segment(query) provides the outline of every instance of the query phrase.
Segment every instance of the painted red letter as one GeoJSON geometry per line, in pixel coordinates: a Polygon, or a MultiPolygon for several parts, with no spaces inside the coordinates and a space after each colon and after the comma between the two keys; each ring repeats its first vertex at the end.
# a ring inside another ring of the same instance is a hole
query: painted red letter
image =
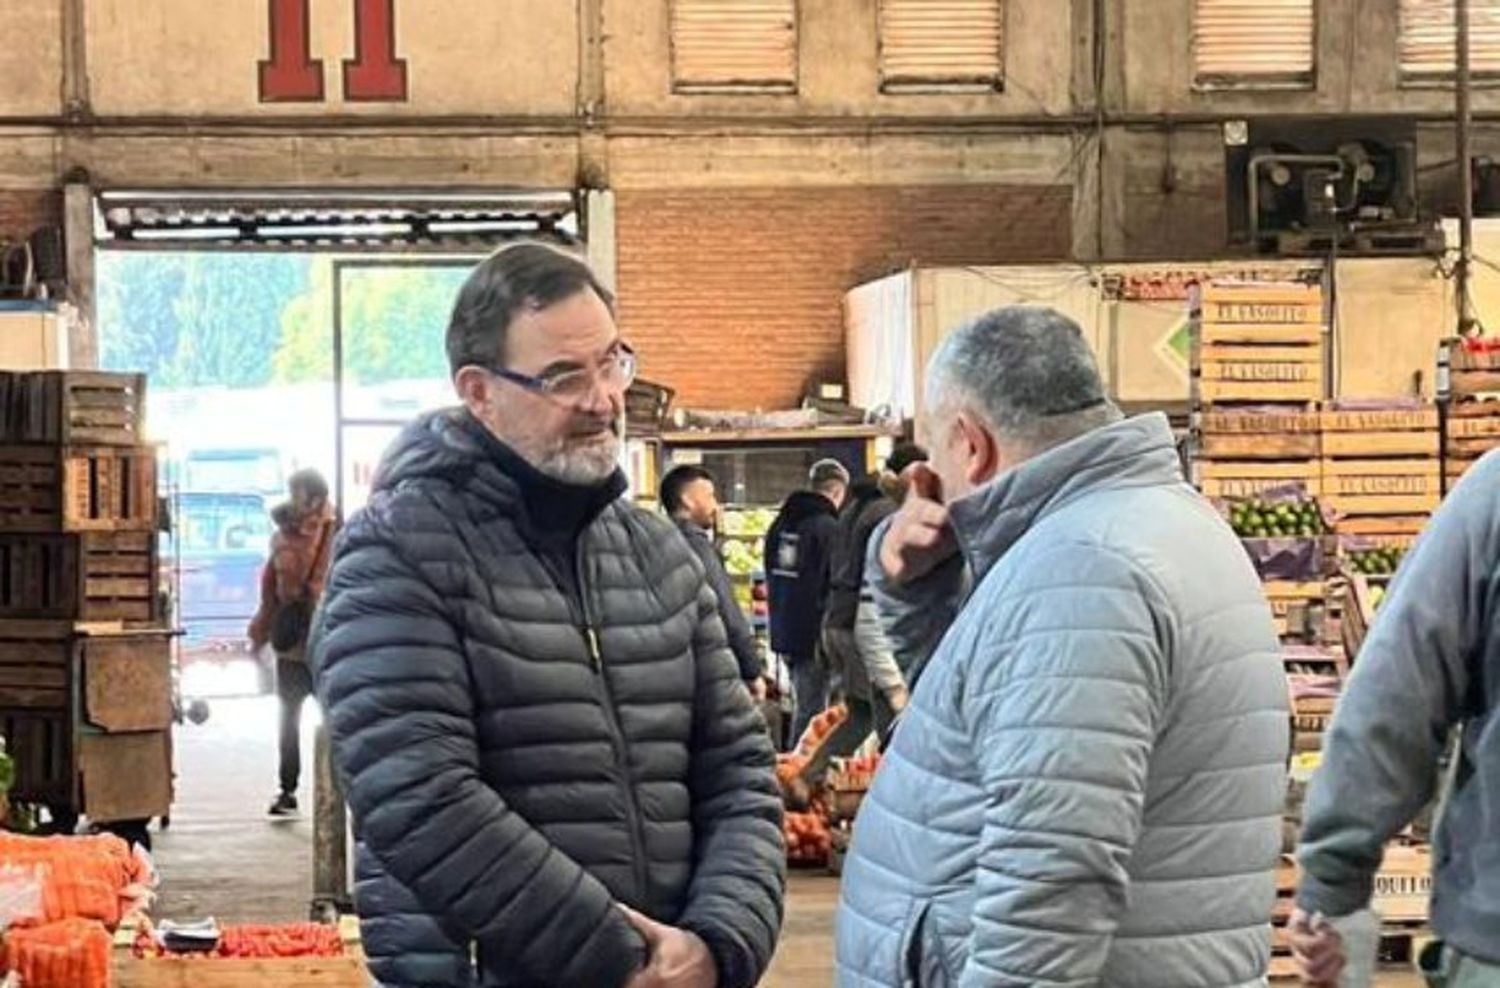
{"type": "Polygon", "coordinates": [[[310,42],[310,0],[268,0],[270,59],[259,62],[259,98],[261,102],[318,102],[324,100],[324,77],[322,61],[311,59],[310,42]]]}
{"type": "Polygon", "coordinates": [[[404,102],[408,99],[406,60],[396,58],[395,0],[354,0],[355,59],[343,62],[344,98],[349,101],[373,101],[404,102]]]}

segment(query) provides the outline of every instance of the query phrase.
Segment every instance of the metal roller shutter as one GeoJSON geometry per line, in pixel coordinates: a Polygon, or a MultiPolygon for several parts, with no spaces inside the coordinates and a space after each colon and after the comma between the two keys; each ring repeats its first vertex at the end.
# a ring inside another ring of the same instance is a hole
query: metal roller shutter
{"type": "Polygon", "coordinates": [[[708,91],[795,92],[797,80],[796,0],[673,0],[671,7],[671,44],[674,89],[681,92],[708,91]]]}
{"type": "Polygon", "coordinates": [[[1196,84],[1203,87],[1228,86],[1309,86],[1313,83],[1315,63],[1315,0],[1196,0],[1193,33],[1193,47],[1196,84]]]}
{"type": "MultiPolygon", "coordinates": [[[[1400,0],[1400,21],[1399,61],[1402,78],[1409,80],[1439,80],[1452,77],[1456,69],[1456,25],[1454,0],[1400,0]]],[[[1478,75],[1500,76],[1500,0],[1470,0],[1470,47],[1471,71],[1478,75]]]]}
{"type": "Polygon", "coordinates": [[[999,88],[1003,78],[1004,0],[881,0],[879,7],[879,59],[882,88],[888,91],[929,88],[999,88]]]}

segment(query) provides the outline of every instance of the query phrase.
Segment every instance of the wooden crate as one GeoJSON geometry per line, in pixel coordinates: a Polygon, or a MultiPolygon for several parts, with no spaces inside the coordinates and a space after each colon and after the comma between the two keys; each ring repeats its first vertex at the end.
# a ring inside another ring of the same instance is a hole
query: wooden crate
{"type": "Polygon", "coordinates": [[[357,920],[345,915],[339,925],[346,955],[334,958],[136,958],[132,949],[137,934],[135,923],[126,923],[115,935],[112,965],[112,988],[279,988],[369,988],[374,983],[367,970],[357,920]]]}
{"type": "Polygon", "coordinates": [[[168,730],[172,725],[171,632],[163,630],[92,634],[79,638],[76,649],[81,721],[90,728],[111,733],[121,733],[168,730]]]}
{"type": "Polygon", "coordinates": [[[1387,922],[1427,922],[1432,888],[1432,860],[1431,847],[1424,845],[1393,845],[1387,846],[1382,864],[1375,876],[1371,907],[1387,922]]]}
{"type": "Polygon", "coordinates": [[[0,442],[66,445],[90,444],[132,446],[145,441],[144,421],[146,380],[145,375],[78,371],[45,371],[41,372],[0,372],[0,442]]]}
{"type": "Polygon", "coordinates": [[[1371,459],[1325,459],[1322,464],[1321,488],[1324,501],[1341,515],[1354,516],[1385,515],[1419,516],[1435,510],[1441,498],[1441,463],[1436,457],[1427,458],[1371,459]]]}
{"type": "Polygon", "coordinates": [[[170,814],[173,795],[173,768],[171,730],[116,733],[81,732],[78,737],[78,769],[79,809],[95,822],[146,819],[170,814]]]}
{"type": "Polygon", "coordinates": [[[1234,325],[1241,324],[1284,326],[1308,325],[1320,327],[1325,323],[1324,298],[1320,285],[1295,282],[1221,282],[1208,282],[1198,288],[1192,300],[1203,322],[1234,325]]]}
{"type": "Polygon", "coordinates": [[[143,959],[128,957],[117,959],[114,966],[113,988],[294,988],[369,988],[373,983],[361,955],[334,958],[286,958],[218,959],[161,958],[143,959]]]}
{"type": "Polygon", "coordinates": [[[1193,399],[1200,407],[1240,403],[1314,403],[1325,396],[1325,334],[1322,293],[1317,287],[1299,284],[1221,283],[1205,285],[1196,293],[1192,361],[1193,399]]]}
{"type": "Polygon", "coordinates": [[[1322,438],[1322,455],[1326,458],[1435,457],[1439,454],[1438,412],[1434,405],[1416,409],[1370,410],[1324,410],[1320,415],[1322,438]]]}
{"type": "Polygon", "coordinates": [[[1450,373],[1450,385],[1451,393],[1455,398],[1474,397],[1500,393],[1500,370],[1485,369],[1467,370],[1453,369],[1450,373]]]}
{"type": "Polygon", "coordinates": [[[157,542],[153,532],[102,532],[74,534],[0,534],[0,619],[60,619],[87,622],[118,622],[149,623],[157,617],[157,542]]]}
{"type": "Polygon", "coordinates": [[[0,734],[6,738],[7,750],[15,761],[16,779],[9,796],[12,802],[40,803],[59,808],[73,808],[76,801],[76,748],[70,710],[0,709],[0,734]]]}
{"type": "Polygon", "coordinates": [[[1293,412],[1260,412],[1215,410],[1203,413],[1197,419],[1195,457],[1205,461],[1303,461],[1321,458],[1319,418],[1316,414],[1293,412]]]}
{"type": "Polygon", "coordinates": [[[71,711],[70,691],[73,648],[70,630],[66,624],[50,624],[46,622],[0,622],[0,710],[28,710],[71,711]]]}
{"type": "Polygon", "coordinates": [[[1246,499],[1256,497],[1269,490],[1293,484],[1300,484],[1309,496],[1320,496],[1322,489],[1321,472],[1317,460],[1225,462],[1204,460],[1194,464],[1195,479],[1200,489],[1206,496],[1233,499],[1246,499]]]}
{"type": "Polygon", "coordinates": [[[0,448],[0,532],[154,531],[158,524],[156,451],[150,447],[58,447],[13,445],[0,448]]]}

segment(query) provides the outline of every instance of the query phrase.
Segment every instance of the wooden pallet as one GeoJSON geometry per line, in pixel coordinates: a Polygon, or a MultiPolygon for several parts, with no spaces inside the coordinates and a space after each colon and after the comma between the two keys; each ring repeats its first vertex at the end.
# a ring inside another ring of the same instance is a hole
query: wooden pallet
{"type": "Polygon", "coordinates": [[[0,619],[56,619],[85,622],[151,622],[158,617],[157,590],[158,584],[156,535],[152,532],[98,532],[73,534],[0,534],[0,619]]]}
{"type": "Polygon", "coordinates": [[[63,445],[111,445],[132,446],[145,442],[144,420],[146,379],[144,375],[77,371],[45,371],[41,372],[0,372],[0,442],[63,445]]]}
{"type": "Polygon", "coordinates": [[[156,451],[150,447],[59,447],[15,445],[0,447],[0,532],[155,531],[158,519],[156,451]]]}

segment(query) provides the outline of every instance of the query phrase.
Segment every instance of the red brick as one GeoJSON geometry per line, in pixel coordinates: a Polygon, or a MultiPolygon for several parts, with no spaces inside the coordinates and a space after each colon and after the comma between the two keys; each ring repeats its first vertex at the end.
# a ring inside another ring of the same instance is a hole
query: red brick
{"type": "Polygon", "coordinates": [[[622,329],[643,354],[643,375],[678,390],[678,404],[700,408],[773,409],[796,407],[812,378],[843,379],[845,360],[842,302],[845,292],[859,284],[911,266],[964,266],[1066,259],[1071,248],[1071,190],[1065,186],[967,185],[963,186],[710,189],[621,191],[617,197],[617,275],[622,329]]]}
{"type": "Polygon", "coordinates": [[[0,241],[12,241],[24,239],[40,227],[61,223],[61,194],[55,190],[45,189],[41,190],[0,190],[0,241]]]}

